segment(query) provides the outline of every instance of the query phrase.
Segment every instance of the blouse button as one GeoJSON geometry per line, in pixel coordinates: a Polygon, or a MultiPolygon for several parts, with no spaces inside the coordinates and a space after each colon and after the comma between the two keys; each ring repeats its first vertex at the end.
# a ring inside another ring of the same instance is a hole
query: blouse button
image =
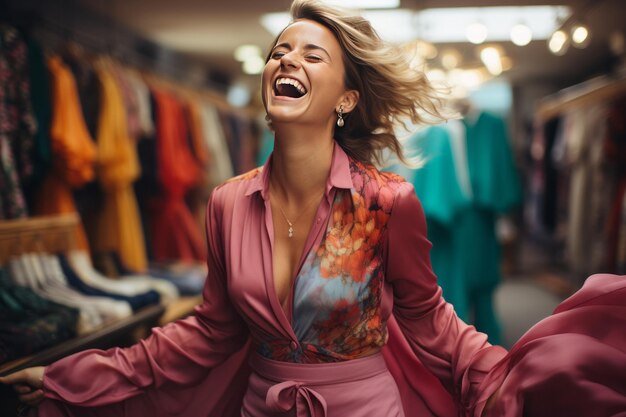
{"type": "Polygon", "coordinates": [[[290,346],[292,350],[296,350],[298,348],[298,344],[294,341],[291,341],[290,346]]]}

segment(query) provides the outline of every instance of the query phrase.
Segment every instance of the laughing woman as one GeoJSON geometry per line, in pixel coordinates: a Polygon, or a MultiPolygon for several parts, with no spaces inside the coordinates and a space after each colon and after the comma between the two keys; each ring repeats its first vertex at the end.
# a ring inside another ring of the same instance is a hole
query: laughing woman
{"type": "Polygon", "coordinates": [[[273,43],[262,78],[262,97],[275,137],[275,150],[264,167],[230,180],[213,191],[207,208],[208,274],[201,303],[194,316],[153,331],[149,338],[127,349],[91,350],[73,355],[44,368],[31,368],[3,380],[15,384],[24,401],[39,406],[40,416],[78,415],[83,416],[287,416],[364,417],[480,415],[489,398],[490,410],[501,407],[509,392],[502,388],[507,374],[505,349],[487,343],[487,337],[459,320],[442,295],[430,266],[424,214],[411,185],[396,175],[378,172],[373,165],[387,148],[403,157],[392,123],[399,118],[422,124],[424,114],[438,115],[434,93],[423,74],[412,70],[403,56],[380,40],[367,21],[313,1],[295,1],[291,10],[293,19],[273,43]]]}

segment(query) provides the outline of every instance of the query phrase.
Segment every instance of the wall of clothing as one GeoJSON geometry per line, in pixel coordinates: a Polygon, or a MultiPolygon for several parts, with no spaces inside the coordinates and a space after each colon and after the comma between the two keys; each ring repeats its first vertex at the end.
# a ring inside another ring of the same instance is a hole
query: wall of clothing
{"type": "Polygon", "coordinates": [[[3,185],[0,218],[8,219],[39,215],[50,215],[79,211],[85,227],[79,239],[83,248],[89,248],[94,252],[117,252],[127,266],[138,271],[145,271],[148,260],[201,260],[205,258],[202,228],[205,202],[212,187],[233,175],[253,168],[255,164],[258,130],[254,118],[243,112],[217,104],[213,96],[195,92],[151,74],[128,68],[105,56],[94,56],[73,45],[58,51],[44,51],[34,38],[5,24],[1,34],[3,38],[0,62],[4,69],[2,83],[1,181],[3,185]]]}
{"type": "Polygon", "coordinates": [[[493,307],[493,293],[500,281],[500,244],[496,235],[496,221],[521,203],[521,190],[519,176],[509,141],[506,124],[502,118],[472,106],[461,120],[449,120],[444,124],[418,131],[405,144],[408,156],[422,160],[423,167],[417,169],[393,168],[414,185],[415,190],[422,204],[428,222],[428,238],[432,242],[431,261],[446,300],[453,304],[458,315],[467,322],[472,323],[481,331],[487,333],[492,343],[500,343],[500,326],[493,307]]]}
{"type": "Polygon", "coordinates": [[[593,81],[577,87],[582,92],[573,98],[554,98],[550,111],[538,112],[529,151],[528,194],[525,210],[526,221],[532,234],[556,247],[555,255],[568,269],[573,284],[578,287],[589,274],[601,272],[626,274],[626,123],[626,80],[605,80],[596,87],[593,81]]]}
{"type": "Polygon", "coordinates": [[[0,24],[0,226],[14,220],[78,213],[80,221],[73,230],[75,246],[70,250],[54,253],[43,247],[34,252],[17,249],[0,266],[0,364],[75,336],[83,335],[131,315],[146,306],[169,303],[180,295],[200,294],[206,274],[204,224],[205,205],[212,188],[233,175],[255,168],[259,133],[255,116],[230,106],[215,92],[193,90],[169,79],[125,65],[108,56],[93,53],[71,40],[53,49],[30,32],[5,24],[0,24]]]}

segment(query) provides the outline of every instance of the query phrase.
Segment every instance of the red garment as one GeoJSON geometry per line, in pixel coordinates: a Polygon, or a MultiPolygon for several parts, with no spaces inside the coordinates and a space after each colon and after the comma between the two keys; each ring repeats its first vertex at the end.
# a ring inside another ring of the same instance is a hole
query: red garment
{"type": "Polygon", "coordinates": [[[201,180],[203,170],[194,159],[188,146],[188,127],[182,105],[176,98],[166,92],[153,90],[156,109],[157,155],[158,176],[162,192],[160,197],[154,202],[151,217],[152,244],[154,259],[158,261],[175,260],[206,260],[206,251],[203,236],[185,202],[186,192],[201,180]]]}

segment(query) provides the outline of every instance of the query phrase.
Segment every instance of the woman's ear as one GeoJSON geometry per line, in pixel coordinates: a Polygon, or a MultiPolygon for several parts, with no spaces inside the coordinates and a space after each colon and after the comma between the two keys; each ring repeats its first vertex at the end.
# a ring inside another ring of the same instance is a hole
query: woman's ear
{"type": "Polygon", "coordinates": [[[342,96],[337,106],[336,110],[338,110],[341,105],[343,108],[343,113],[349,113],[355,108],[358,103],[359,97],[359,92],[356,90],[347,90],[342,96]]]}

